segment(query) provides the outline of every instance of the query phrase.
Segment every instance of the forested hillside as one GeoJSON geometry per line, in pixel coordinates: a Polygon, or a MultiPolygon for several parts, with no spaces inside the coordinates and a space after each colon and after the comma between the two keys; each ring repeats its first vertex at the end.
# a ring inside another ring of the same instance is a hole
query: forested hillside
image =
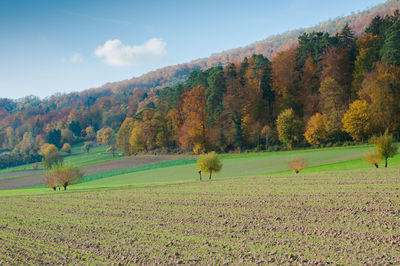
{"type": "Polygon", "coordinates": [[[44,154],[43,147],[47,143],[54,144],[59,150],[65,145],[85,141],[98,141],[119,149],[127,155],[143,151],[193,151],[197,153],[213,150],[226,152],[247,149],[274,149],[281,145],[290,148],[300,145],[326,145],[330,143],[349,141],[362,141],[387,130],[395,134],[399,134],[400,122],[398,116],[400,105],[400,14],[396,11],[385,17],[376,16],[365,29],[365,34],[357,36],[351,27],[346,25],[337,33],[318,32],[304,33],[298,37],[298,45],[278,53],[271,59],[261,54],[254,54],[235,63],[190,72],[186,81],[159,89],[124,90],[113,92],[109,90],[92,90],[64,95],[55,95],[44,100],[31,96],[18,100],[0,99],[0,146],[4,153],[0,157],[0,167],[40,160],[44,154]]]}
{"type": "Polygon", "coordinates": [[[230,63],[237,63],[241,61],[246,57],[250,57],[254,54],[261,54],[270,59],[279,52],[297,46],[297,37],[305,32],[310,33],[314,31],[319,32],[327,32],[330,34],[334,34],[338,32],[347,24],[349,24],[356,36],[362,34],[367,26],[376,15],[383,16],[387,14],[391,14],[394,10],[400,8],[400,0],[388,0],[387,2],[356,14],[344,17],[339,17],[320,24],[314,27],[304,29],[302,28],[294,30],[274,36],[269,37],[264,40],[256,42],[248,46],[225,51],[206,58],[195,60],[188,63],[167,67],[153,71],[142,76],[119,82],[107,83],[99,89],[109,89],[115,92],[120,90],[143,89],[159,88],[176,85],[177,83],[185,81],[189,74],[193,70],[206,69],[215,66],[222,65],[226,65],[230,63]]]}

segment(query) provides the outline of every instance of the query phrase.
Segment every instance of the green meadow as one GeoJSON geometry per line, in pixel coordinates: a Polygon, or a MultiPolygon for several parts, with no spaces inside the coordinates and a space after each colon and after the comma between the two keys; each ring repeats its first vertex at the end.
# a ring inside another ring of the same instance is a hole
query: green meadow
{"type": "MultiPolygon", "coordinates": [[[[212,176],[212,179],[223,179],[237,177],[241,177],[258,176],[280,174],[293,174],[288,168],[287,164],[291,159],[298,158],[303,158],[307,160],[307,167],[301,172],[303,173],[367,169],[373,167],[365,162],[362,158],[367,151],[374,148],[369,145],[356,146],[301,150],[274,152],[244,153],[238,154],[225,154],[221,155],[223,166],[222,170],[212,176]]],[[[160,162],[142,166],[125,169],[121,169],[84,176],[81,181],[68,187],[68,190],[111,188],[127,186],[138,186],[162,184],[181,182],[190,182],[198,180],[199,176],[196,169],[196,158],[183,158],[165,162],[160,162]]],[[[66,157],[65,161],[73,164],[79,166],[97,163],[102,161],[121,158],[119,157],[112,158],[111,155],[104,153],[105,147],[99,147],[94,149],[89,153],[80,152],[80,147],[75,147],[74,155],[66,157]]],[[[0,191],[0,195],[40,192],[46,192],[50,189],[43,185],[39,186],[14,190],[6,190],[0,191]]],[[[400,154],[389,160],[389,166],[392,167],[400,166],[400,154]]],[[[208,176],[203,174],[203,179],[208,179],[208,176]]]]}

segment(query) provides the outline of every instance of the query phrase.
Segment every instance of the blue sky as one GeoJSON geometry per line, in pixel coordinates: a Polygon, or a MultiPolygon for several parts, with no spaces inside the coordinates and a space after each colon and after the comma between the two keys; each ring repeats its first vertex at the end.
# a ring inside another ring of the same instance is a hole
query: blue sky
{"type": "Polygon", "coordinates": [[[64,93],[98,87],[105,83],[131,78],[167,65],[182,63],[233,48],[247,45],[272,35],[296,28],[312,26],[329,19],[350,14],[384,2],[384,0],[340,0],[332,1],[310,0],[250,0],[246,1],[232,0],[209,0],[195,1],[183,0],[157,1],[149,0],[145,1],[61,0],[0,0],[0,98],[18,98],[32,94],[43,98],[58,92],[64,93]]]}

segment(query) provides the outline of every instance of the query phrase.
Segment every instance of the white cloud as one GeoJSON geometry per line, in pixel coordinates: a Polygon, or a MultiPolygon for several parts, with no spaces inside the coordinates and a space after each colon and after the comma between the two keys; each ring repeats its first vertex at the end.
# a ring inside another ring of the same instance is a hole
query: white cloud
{"type": "Polygon", "coordinates": [[[163,39],[157,38],[153,38],[140,45],[133,45],[135,46],[124,45],[121,41],[117,39],[111,40],[106,41],[103,45],[96,48],[95,52],[95,56],[104,58],[105,63],[112,66],[123,66],[138,65],[150,61],[155,61],[159,60],[164,57],[167,53],[166,48],[165,50],[166,43],[163,39]]]}
{"type": "Polygon", "coordinates": [[[78,53],[73,53],[69,59],[70,62],[73,63],[78,63],[82,62],[82,58],[80,54],[78,53]]]}

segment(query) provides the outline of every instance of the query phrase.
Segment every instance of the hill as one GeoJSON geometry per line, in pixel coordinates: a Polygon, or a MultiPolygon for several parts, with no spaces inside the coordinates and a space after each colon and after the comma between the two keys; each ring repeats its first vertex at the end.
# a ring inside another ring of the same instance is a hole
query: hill
{"type": "Polygon", "coordinates": [[[215,66],[241,62],[245,57],[249,57],[254,54],[262,54],[270,59],[280,51],[294,47],[297,43],[298,37],[305,32],[309,33],[314,31],[319,32],[327,32],[331,34],[337,33],[348,23],[356,35],[361,35],[374,17],[378,15],[383,16],[391,13],[396,9],[400,8],[400,0],[387,0],[389,1],[369,9],[349,16],[332,19],[310,28],[302,28],[286,32],[282,34],[271,36],[265,39],[246,46],[218,53],[206,58],[199,59],[186,63],[162,68],[134,78],[122,81],[108,83],[99,88],[101,90],[109,90],[116,92],[123,90],[160,88],[167,86],[171,86],[184,81],[192,70],[206,69],[215,66]]]}

